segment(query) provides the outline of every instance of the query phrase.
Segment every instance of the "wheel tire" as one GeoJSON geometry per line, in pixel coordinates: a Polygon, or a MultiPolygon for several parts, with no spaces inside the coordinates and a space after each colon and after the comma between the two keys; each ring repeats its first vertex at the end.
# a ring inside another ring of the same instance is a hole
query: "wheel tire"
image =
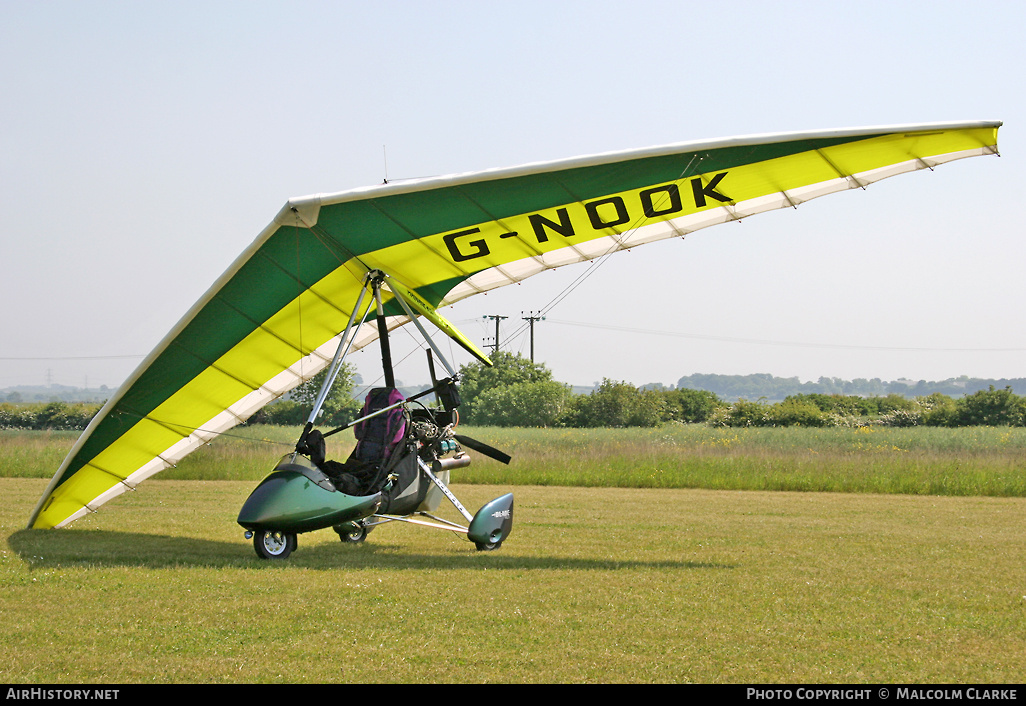
{"type": "Polygon", "coordinates": [[[286,558],[297,548],[297,538],[295,534],[262,530],[256,532],[253,539],[254,548],[258,556],[262,559],[272,559],[281,560],[286,558]]]}
{"type": "Polygon", "coordinates": [[[350,544],[356,544],[364,542],[370,530],[363,523],[349,523],[335,527],[334,528],[340,539],[343,543],[350,544]]]}
{"type": "Polygon", "coordinates": [[[475,545],[478,551],[493,551],[499,549],[503,543],[500,541],[497,542],[475,542],[475,545]]]}

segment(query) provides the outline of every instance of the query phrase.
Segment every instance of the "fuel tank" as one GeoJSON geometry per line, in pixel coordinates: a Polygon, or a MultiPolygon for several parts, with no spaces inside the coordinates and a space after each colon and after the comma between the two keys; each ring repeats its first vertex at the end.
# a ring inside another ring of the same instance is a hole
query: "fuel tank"
{"type": "Polygon", "coordinates": [[[260,482],[247,499],[239,513],[238,524],[249,530],[267,530],[298,533],[321,529],[367,517],[377,511],[382,501],[381,493],[364,496],[351,496],[336,490],[326,475],[309,459],[295,452],[284,456],[271,473],[260,482]]]}

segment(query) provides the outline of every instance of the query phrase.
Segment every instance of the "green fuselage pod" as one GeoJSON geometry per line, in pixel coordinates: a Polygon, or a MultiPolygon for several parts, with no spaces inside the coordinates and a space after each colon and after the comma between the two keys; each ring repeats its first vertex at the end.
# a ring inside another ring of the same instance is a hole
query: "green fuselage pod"
{"type": "Polygon", "coordinates": [[[480,508],[469,525],[467,534],[469,539],[475,542],[489,544],[500,543],[508,537],[512,529],[513,521],[513,494],[509,493],[492,500],[480,508]]]}
{"type": "Polygon", "coordinates": [[[370,516],[378,509],[382,501],[381,493],[365,496],[352,496],[336,491],[324,475],[305,457],[290,454],[255,488],[241,509],[237,521],[244,528],[250,530],[268,530],[299,533],[321,529],[370,516]]]}

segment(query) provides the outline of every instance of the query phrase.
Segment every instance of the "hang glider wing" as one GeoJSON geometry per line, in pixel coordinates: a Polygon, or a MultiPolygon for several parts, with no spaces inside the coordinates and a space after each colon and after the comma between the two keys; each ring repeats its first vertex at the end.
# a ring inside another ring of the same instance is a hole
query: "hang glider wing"
{"type": "MultiPolygon", "coordinates": [[[[31,517],[30,527],[61,527],[172,464],[213,437],[235,425],[328,365],[368,270],[380,270],[415,293],[423,314],[474,294],[519,281],[539,272],[773,209],[796,206],[810,199],[962,158],[997,153],[998,122],[971,122],[770,135],[674,145],[439,178],[424,179],[292,200],[135,371],[89,425],[54,476],[31,517]]],[[[384,310],[389,329],[409,321],[393,298],[384,310]]],[[[353,349],[366,345],[379,335],[370,320],[358,330],[353,349]]]]}

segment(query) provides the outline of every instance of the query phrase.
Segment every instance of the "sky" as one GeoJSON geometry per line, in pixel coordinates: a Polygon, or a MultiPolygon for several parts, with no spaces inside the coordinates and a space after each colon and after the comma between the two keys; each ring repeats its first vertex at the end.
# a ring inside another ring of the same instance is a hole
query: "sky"
{"type": "MultiPolygon", "coordinates": [[[[0,387],[48,384],[116,388],[293,196],[341,191],[403,178],[448,174],[686,141],[776,132],[966,120],[1002,120],[1000,156],[963,160],[733,223],[538,275],[522,283],[464,300],[441,312],[484,347],[501,315],[501,349],[530,354],[525,315],[546,311],[534,329],[534,356],[562,382],[585,386],[604,379],[670,385],[694,373],[883,379],[1026,378],[1025,243],[1016,206],[1026,189],[1023,154],[1026,2],[665,2],[661,0],[525,2],[137,2],[0,0],[0,283],[0,387]]],[[[404,332],[393,337],[398,378],[407,385],[428,380],[418,342],[404,332]]],[[[351,358],[367,383],[380,375],[377,350],[365,349],[351,358]]],[[[458,348],[450,356],[457,366],[472,360],[458,348]]]]}

